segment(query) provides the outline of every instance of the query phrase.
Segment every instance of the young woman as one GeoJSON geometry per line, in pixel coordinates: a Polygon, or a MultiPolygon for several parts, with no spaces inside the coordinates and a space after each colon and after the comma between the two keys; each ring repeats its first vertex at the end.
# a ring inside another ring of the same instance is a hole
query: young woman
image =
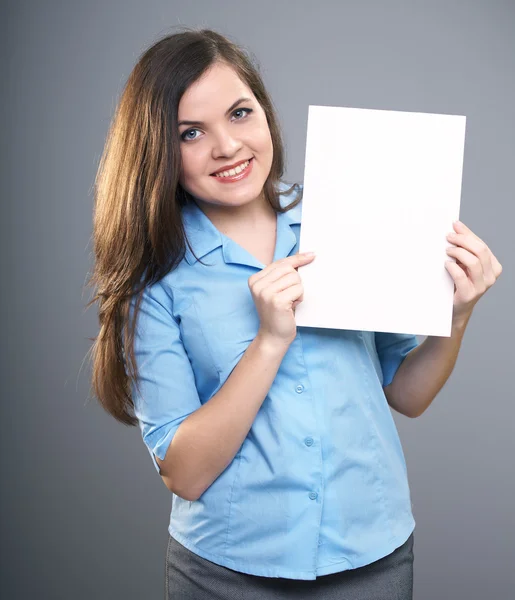
{"type": "MultiPolygon", "coordinates": [[[[412,597],[414,522],[404,457],[389,405],[411,417],[421,410],[399,402],[390,385],[402,362],[418,345],[415,335],[295,327],[295,307],[304,299],[300,270],[315,257],[297,254],[302,208],[302,185],[286,185],[283,180],[284,154],[277,118],[261,77],[244,50],[214,31],[189,29],[161,39],[143,54],[129,77],[113,121],[96,182],[94,233],[96,262],[93,280],[98,285],[100,332],[95,344],[93,380],[96,395],[107,411],[122,423],[139,426],[154,466],[173,495],[166,558],[166,597],[197,600],[238,598],[407,599],[412,597]]],[[[344,277],[346,256],[342,256],[342,271],[333,276],[344,277]]]]}

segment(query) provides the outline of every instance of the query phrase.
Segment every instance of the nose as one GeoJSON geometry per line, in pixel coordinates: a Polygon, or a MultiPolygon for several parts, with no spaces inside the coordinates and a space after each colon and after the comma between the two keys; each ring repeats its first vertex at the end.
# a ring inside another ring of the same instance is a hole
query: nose
{"type": "Polygon", "coordinates": [[[212,155],[214,159],[222,157],[231,157],[238,153],[242,145],[236,136],[226,126],[216,131],[212,150],[212,155]]]}

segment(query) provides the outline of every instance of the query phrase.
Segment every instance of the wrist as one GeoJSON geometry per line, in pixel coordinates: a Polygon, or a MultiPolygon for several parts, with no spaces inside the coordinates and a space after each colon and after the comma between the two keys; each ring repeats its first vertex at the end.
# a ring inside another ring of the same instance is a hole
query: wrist
{"type": "Polygon", "coordinates": [[[471,317],[471,312],[463,315],[458,316],[454,316],[452,322],[452,330],[456,332],[463,332],[466,328],[471,317]]]}
{"type": "Polygon", "coordinates": [[[279,356],[283,356],[287,351],[291,343],[291,342],[276,338],[260,330],[256,336],[255,343],[260,350],[266,354],[274,357],[279,356]]]}

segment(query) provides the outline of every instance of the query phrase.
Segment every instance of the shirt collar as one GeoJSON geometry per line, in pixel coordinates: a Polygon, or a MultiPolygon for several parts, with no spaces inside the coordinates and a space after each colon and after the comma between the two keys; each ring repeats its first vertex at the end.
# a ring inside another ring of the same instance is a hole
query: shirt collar
{"type": "MultiPolygon", "coordinates": [[[[210,252],[221,246],[225,263],[243,264],[261,269],[265,266],[238,244],[220,232],[198,206],[195,202],[191,202],[182,208],[184,228],[188,240],[197,258],[201,259],[210,252]]],[[[301,221],[302,202],[285,213],[277,213],[277,237],[274,257],[274,261],[288,256],[297,243],[297,238],[290,225],[299,225],[301,221]]],[[[280,181],[279,186],[279,196],[281,207],[288,206],[295,198],[294,192],[287,196],[282,193],[291,186],[280,181]]],[[[192,266],[197,260],[186,243],[185,259],[192,266]]]]}

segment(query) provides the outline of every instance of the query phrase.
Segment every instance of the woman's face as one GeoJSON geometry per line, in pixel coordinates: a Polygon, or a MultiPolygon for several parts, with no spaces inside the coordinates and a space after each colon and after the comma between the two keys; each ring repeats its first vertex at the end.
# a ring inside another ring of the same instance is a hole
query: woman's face
{"type": "Polygon", "coordinates": [[[216,63],[201,78],[189,87],[181,98],[178,109],[178,119],[182,165],[179,181],[182,187],[198,199],[210,204],[229,207],[244,206],[260,196],[271,167],[273,155],[273,145],[265,113],[248,86],[240,80],[234,70],[225,65],[216,63]],[[213,174],[249,160],[250,164],[234,177],[218,177],[213,174]]]}

